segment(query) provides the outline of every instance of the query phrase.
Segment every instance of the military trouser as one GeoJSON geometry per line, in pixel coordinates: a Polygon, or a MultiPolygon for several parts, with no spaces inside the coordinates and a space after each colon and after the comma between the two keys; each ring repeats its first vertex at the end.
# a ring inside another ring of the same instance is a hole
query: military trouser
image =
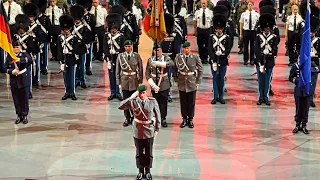
{"type": "Polygon", "coordinates": [[[240,39],[240,24],[237,24],[237,28],[238,38],[238,48],[241,50],[243,50],[243,40],[240,39]]]}
{"type": "Polygon", "coordinates": [[[213,90],[214,94],[214,98],[216,101],[219,97],[219,99],[223,99],[224,95],[225,77],[227,69],[227,66],[225,65],[223,66],[218,66],[217,71],[214,71],[212,67],[213,66],[209,66],[211,67],[212,76],[213,90]]]}
{"type": "Polygon", "coordinates": [[[160,91],[156,93],[154,92],[156,91],[151,90],[152,95],[157,101],[159,106],[161,117],[161,119],[165,119],[167,117],[167,113],[168,97],[168,89],[166,90],[160,91]]]}
{"type": "Polygon", "coordinates": [[[44,42],[43,44],[42,53],[40,53],[40,69],[43,70],[48,70],[48,42],[44,42]]]}
{"type": "Polygon", "coordinates": [[[259,100],[269,100],[269,93],[270,87],[272,76],[273,67],[271,68],[266,68],[265,72],[263,73],[260,72],[260,66],[258,65],[256,65],[257,74],[258,78],[258,82],[259,96],[259,100]]]}
{"type": "Polygon", "coordinates": [[[201,61],[207,63],[208,59],[208,45],[210,34],[210,28],[206,29],[197,28],[197,44],[198,46],[199,54],[201,61]]]}
{"type": "Polygon", "coordinates": [[[15,107],[16,113],[17,115],[22,116],[27,116],[29,112],[29,103],[30,87],[28,86],[21,88],[12,88],[11,86],[12,95],[15,107]]]}
{"type": "Polygon", "coordinates": [[[194,115],[195,106],[196,94],[197,91],[186,92],[184,91],[179,91],[180,101],[181,114],[183,119],[193,119],[194,115]]]}
{"type": "MultiPolygon", "coordinates": [[[[126,119],[131,121],[132,118],[133,120],[133,113],[131,109],[126,109],[128,110],[124,110],[124,114],[126,119]]],[[[127,90],[122,90],[123,98],[123,99],[127,99],[128,98],[135,92],[137,91],[135,90],[131,91],[127,90]]]]}
{"type": "Polygon", "coordinates": [[[75,95],[75,73],[76,69],[75,65],[69,65],[65,67],[65,71],[63,73],[64,82],[65,90],[65,94],[68,95],[75,95]]]}
{"type": "Polygon", "coordinates": [[[5,72],[5,67],[6,55],[5,51],[1,48],[0,49],[0,72],[5,72]]]}
{"type": "Polygon", "coordinates": [[[243,40],[244,52],[243,56],[244,62],[248,62],[249,59],[250,58],[250,64],[254,62],[255,55],[254,57],[254,47],[256,36],[256,31],[254,30],[244,30],[243,35],[243,40]],[[248,47],[250,43],[250,53],[248,47]],[[249,54],[250,54],[250,56],[249,58],[249,54]]]}
{"type": "Polygon", "coordinates": [[[88,53],[86,55],[86,71],[91,71],[92,69],[92,65],[93,51],[93,42],[90,42],[90,46],[88,50],[88,53]]]}
{"type": "Polygon", "coordinates": [[[288,43],[289,59],[289,63],[293,63],[292,64],[297,62],[298,54],[298,49],[299,51],[298,47],[299,49],[297,42],[298,42],[299,34],[294,32],[295,31],[288,31],[288,43]]]}
{"type": "Polygon", "coordinates": [[[311,98],[310,99],[311,102],[315,101],[314,100],[316,87],[318,78],[318,73],[312,73],[311,76],[311,85],[312,83],[311,90],[312,95],[313,94],[311,98]]]}
{"type": "Polygon", "coordinates": [[[137,168],[152,168],[153,156],[153,146],[154,138],[142,139],[134,138],[135,145],[136,149],[136,164],[137,168]]]}
{"type": "Polygon", "coordinates": [[[36,58],[32,65],[33,65],[32,72],[32,81],[33,85],[37,85],[40,81],[40,53],[39,53],[35,55],[36,57],[34,58],[36,58]]]}
{"type": "Polygon", "coordinates": [[[78,66],[77,64],[76,71],[76,75],[75,79],[76,83],[77,84],[81,82],[81,83],[85,83],[85,70],[86,58],[86,54],[81,54],[83,55],[79,55],[78,66]]]}
{"type": "Polygon", "coordinates": [[[112,55],[111,60],[111,69],[108,69],[109,80],[110,84],[110,88],[111,96],[114,95],[119,96],[117,97],[121,96],[120,90],[118,85],[116,83],[116,62],[115,64],[118,55],[117,54],[113,54],[115,55],[112,55]]]}
{"type": "Polygon", "coordinates": [[[296,112],[295,117],[294,116],[297,125],[303,124],[301,125],[305,127],[308,121],[308,115],[309,111],[310,103],[311,96],[298,96],[295,94],[294,96],[296,108],[296,112]]]}

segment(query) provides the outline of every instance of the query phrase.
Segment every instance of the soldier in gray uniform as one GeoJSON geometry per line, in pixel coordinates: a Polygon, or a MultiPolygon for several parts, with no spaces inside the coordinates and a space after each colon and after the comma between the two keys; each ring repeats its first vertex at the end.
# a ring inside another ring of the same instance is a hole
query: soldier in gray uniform
{"type": "Polygon", "coordinates": [[[178,86],[180,99],[181,112],[183,120],[180,126],[183,129],[187,124],[190,129],[194,127],[193,121],[195,104],[196,96],[196,92],[199,86],[202,75],[202,65],[201,60],[198,55],[194,54],[190,52],[190,42],[183,43],[183,53],[178,54],[175,59],[175,65],[173,68],[173,76],[178,86]]]}
{"type": "Polygon", "coordinates": [[[150,172],[150,168],[152,168],[153,154],[153,145],[154,139],[159,131],[160,127],[160,112],[158,104],[156,99],[152,97],[147,97],[146,94],[147,87],[144,85],[142,85],[137,88],[137,91],[128,98],[121,102],[119,109],[122,110],[128,110],[128,109],[132,110],[134,116],[133,129],[133,135],[136,148],[136,164],[138,169],[139,167],[139,172],[136,178],[138,180],[142,180],[143,176],[148,180],[153,180],[150,172]]]}
{"type": "Polygon", "coordinates": [[[171,85],[170,82],[170,76],[168,76],[168,68],[174,66],[174,63],[172,59],[168,56],[164,56],[162,53],[162,49],[160,45],[155,45],[153,49],[154,49],[154,54],[156,54],[155,50],[156,52],[157,50],[157,58],[154,56],[148,59],[145,76],[152,89],[151,91],[152,95],[156,99],[159,104],[160,109],[161,113],[161,124],[163,127],[167,127],[166,118],[167,114],[168,96],[168,92],[171,85]]]}
{"type": "MultiPolygon", "coordinates": [[[[142,60],[139,54],[135,52],[133,52],[133,44],[131,40],[126,40],[124,43],[125,52],[118,54],[118,56],[116,62],[116,82],[120,89],[122,90],[123,98],[126,99],[132,95],[136,90],[140,83],[141,85],[143,81],[143,67],[142,60]]],[[[133,117],[132,113],[130,109],[128,109],[124,111],[124,112],[126,120],[124,121],[123,126],[125,127],[132,123],[133,119],[133,117]]]]}

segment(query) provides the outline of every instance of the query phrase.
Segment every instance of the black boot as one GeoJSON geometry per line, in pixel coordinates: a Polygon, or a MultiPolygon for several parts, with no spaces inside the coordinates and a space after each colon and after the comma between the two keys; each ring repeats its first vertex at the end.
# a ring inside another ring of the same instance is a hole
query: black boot
{"type": "Polygon", "coordinates": [[[190,118],[188,119],[188,123],[187,123],[189,128],[194,128],[193,120],[194,119],[190,118]]]}
{"type": "Polygon", "coordinates": [[[166,122],[166,118],[162,118],[161,123],[162,127],[167,128],[165,127],[169,127],[168,126],[166,122]]]}
{"type": "Polygon", "coordinates": [[[145,168],[146,172],[146,177],[145,175],[146,180],[152,180],[152,176],[150,172],[150,168],[147,167],[145,168]]]}
{"type": "Polygon", "coordinates": [[[85,82],[81,82],[80,85],[84,90],[85,88],[86,90],[87,86],[85,82]]]}
{"type": "Polygon", "coordinates": [[[28,123],[28,119],[27,116],[23,116],[23,121],[22,119],[23,124],[27,124],[28,123]]]}
{"type": "Polygon", "coordinates": [[[183,120],[181,124],[180,123],[180,128],[184,128],[187,124],[186,120],[187,122],[186,118],[183,118],[183,120]]]}
{"type": "Polygon", "coordinates": [[[70,95],[66,93],[61,99],[64,100],[68,99],[70,96],[70,95]]]}
{"type": "Polygon", "coordinates": [[[18,115],[16,120],[15,123],[16,124],[18,124],[22,122],[23,118],[23,116],[18,115]]]}
{"type": "Polygon", "coordinates": [[[129,125],[129,121],[131,120],[126,119],[123,124],[123,127],[127,127],[129,125]]]}
{"type": "Polygon", "coordinates": [[[306,125],[302,125],[301,131],[305,134],[309,134],[309,132],[307,128],[306,129],[306,125]]]}
{"type": "Polygon", "coordinates": [[[144,175],[144,168],[139,168],[139,173],[137,175],[136,180],[142,180],[144,175]]]}
{"type": "Polygon", "coordinates": [[[298,133],[300,129],[300,123],[297,123],[295,127],[292,132],[293,133],[298,133]]]}
{"type": "Polygon", "coordinates": [[[77,101],[77,98],[74,93],[73,95],[72,93],[71,98],[71,99],[75,101],[76,99],[77,101]]]}

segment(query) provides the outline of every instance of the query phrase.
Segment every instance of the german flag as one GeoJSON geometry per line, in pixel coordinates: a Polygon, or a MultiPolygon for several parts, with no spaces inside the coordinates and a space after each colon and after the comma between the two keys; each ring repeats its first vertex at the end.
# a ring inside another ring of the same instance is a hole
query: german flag
{"type": "Polygon", "coordinates": [[[166,29],[164,17],[163,4],[163,0],[153,0],[148,4],[147,8],[147,12],[143,20],[144,30],[149,37],[154,41],[158,40],[157,41],[157,43],[160,44],[167,35],[166,33],[166,29]],[[157,16],[156,14],[157,12],[157,16]]]}
{"type": "Polygon", "coordinates": [[[9,54],[13,60],[16,60],[20,59],[16,57],[13,51],[12,42],[11,38],[10,31],[7,18],[3,4],[3,2],[4,1],[0,0],[0,48],[1,48],[9,54]]]}

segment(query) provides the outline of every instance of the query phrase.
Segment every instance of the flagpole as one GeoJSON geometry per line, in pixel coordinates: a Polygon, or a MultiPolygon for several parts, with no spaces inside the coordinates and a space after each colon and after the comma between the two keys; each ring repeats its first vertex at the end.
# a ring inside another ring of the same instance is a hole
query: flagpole
{"type": "MultiPolygon", "coordinates": [[[[155,12],[154,19],[155,17],[155,22],[154,26],[157,26],[155,27],[159,26],[159,4],[158,0],[154,0],[154,5],[155,9],[154,14],[155,12]]],[[[156,37],[155,41],[156,47],[155,55],[156,61],[158,57],[156,56],[158,55],[157,51],[158,47],[157,48],[158,44],[158,31],[156,27],[155,30],[156,37]]],[[[156,68],[156,85],[158,85],[158,76],[159,76],[158,72],[159,68],[157,66],[156,68]]]]}

